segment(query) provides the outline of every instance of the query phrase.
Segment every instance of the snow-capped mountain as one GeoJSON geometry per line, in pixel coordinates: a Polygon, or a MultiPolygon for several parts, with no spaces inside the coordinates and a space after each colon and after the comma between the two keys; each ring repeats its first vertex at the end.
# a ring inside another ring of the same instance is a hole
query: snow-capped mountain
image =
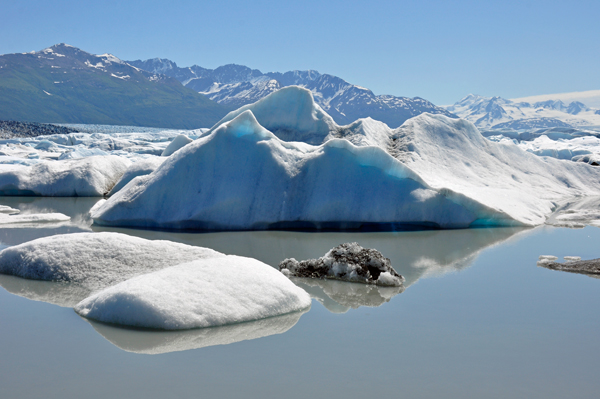
{"type": "Polygon", "coordinates": [[[546,100],[533,103],[525,102],[517,102],[499,97],[486,97],[470,94],[451,106],[444,107],[449,111],[473,123],[479,128],[504,128],[521,129],[580,126],[600,125],[600,110],[591,108],[580,102],[576,101],[566,104],[559,100],[546,100]]]}
{"type": "Polygon", "coordinates": [[[196,65],[186,68],[180,68],[171,60],[156,58],[144,61],[139,60],[126,62],[136,67],[157,74],[164,74],[177,79],[184,85],[195,90],[220,104],[235,108],[255,102],[275,91],[287,86],[296,85],[309,89],[318,104],[333,117],[338,124],[349,124],[360,118],[370,117],[386,123],[391,127],[397,127],[410,118],[425,112],[455,116],[446,110],[418,97],[412,98],[387,95],[376,95],[368,89],[351,84],[336,76],[320,73],[314,70],[264,73],[258,70],[239,65],[231,64],[212,69],[203,68],[196,65]]]}
{"type": "Polygon", "coordinates": [[[162,74],[149,72],[133,66],[110,54],[95,55],[69,45],[62,43],[36,52],[0,55],[0,120],[9,120],[33,122],[74,123],[86,123],[181,128],[194,128],[210,126],[226,114],[228,109],[183,86],[175,79],[162,74]]]}

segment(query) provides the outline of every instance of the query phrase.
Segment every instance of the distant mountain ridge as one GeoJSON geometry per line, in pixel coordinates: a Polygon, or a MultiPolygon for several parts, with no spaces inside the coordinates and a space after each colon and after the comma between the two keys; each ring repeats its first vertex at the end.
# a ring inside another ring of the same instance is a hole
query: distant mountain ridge
{"type": "Polygon", "coordinates": [[[192,90],[183,86],[175,79],[159,74],[151,73],[132,66],[110,54],[94,55],[63,43],[36,52],[0,55],[0,119],[31,122],[127,125],[172,128],[189,128],[210,127],[225,115],[229,109],[214,102],[192,90]]]}
{"type": "Polygon", "coordinates": [[[408,119],[425,112],[455,117],[452,113],[421,98],[398,97],[390,95],[375,95],[371,90],[351,84],[336,76],[320,73],[313,70],[263,73],[259,70],[240,65],[231,64],[212,69],[207,69],[196,65],[185,68],[178,67],[176,63],[167,59],[156,58],[147,60],[126,61],[131,65],[154,74],[163,74],[178,80],[185,86],[194,90],[223,105],[235,108],[255,102],[285,86],[298,85],[311,91],[316,102],[341,125],[349,124],[360,118],[370,117],[383,122],[394,128],[399,126],[408,119]]]}
{"type": "Polygon", "coordinates": [[[583,103],[576,101],[566,104],[559,100],[546,100],[533,103],[523,102],[516,102],[499,97],[486,97],[470,94],[451,106],[444,107],[449,111],[473,123],[480,128],[501,128],[524,129],[600,125],[600,110],[588,107],[583,103]]]}

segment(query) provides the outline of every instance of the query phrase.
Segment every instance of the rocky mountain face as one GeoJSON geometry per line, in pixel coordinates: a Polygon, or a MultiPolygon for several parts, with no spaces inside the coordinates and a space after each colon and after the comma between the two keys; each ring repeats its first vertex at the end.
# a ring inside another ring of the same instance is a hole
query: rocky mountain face
{"type": "Polygon", "coordinates": [[[37,52],[0,55],[0,119],[33,122],[106,124],[177,128],[190,128],[209,127],[226,114],[228,109],[183,86],[175,79],[162,74],[153,73],[132,66],[109,54],[95,55],[66,44],[59,44],[37,52]]]}
{"type": "Polygon", "coordinates": [[[524,102],[516,102],[499,97],[486,97],[470,94],[453,105],[445,107],[447,110],[474,123],[479,128],[500,128],[527,129],[600,125],[600,110],[593,109],[580,102],[574,101],[567,105],[560,100],[549,100],[532,103],[524,102]]]}
{"type": "Polygon", "coordinates": [[[156,58],[148,60],[126,61],[131,65],[146,71],[157,74],[164,74],[178,80],[184,85],[223,105],[234,108],[255,102],[285,86],[298,85],[311,91],[316,102],[340,124],[349,124],[360,118],[370,117],[388,124],[392,128],[400,126],[405,120],[425,112],[454,116],[452,113],[419,97],[412,98],[387,95],[376,95],[368,89],[351,84],[338,77],[311,70],[281,73],[275,72],[266,73],[244,66],[231,64],[212,69],[203,68],[196,65],[188,68],[180,68],[171,60],[156,58]]]}

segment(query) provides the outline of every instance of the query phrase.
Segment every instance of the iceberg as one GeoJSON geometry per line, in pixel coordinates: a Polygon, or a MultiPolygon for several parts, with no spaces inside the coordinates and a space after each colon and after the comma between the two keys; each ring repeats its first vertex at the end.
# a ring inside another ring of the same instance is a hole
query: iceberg
{"type": "Polygon", "coordinates": [[[112,156],[98,156],[69,160],[44,160],[32,165],[6,164],[0,165],[0,195],[41,196],[102,196],[109,193],[112,188],[121,177],[131,163],[131,162],[123,157],[112,156]]]}
{"type": "Polygon", "coordinates": [[[450,228],[467,227],[477,219],[503,218],[502,214],[456,194],[452,200],[443,193],[433,190],[412,171],[380,148],[372,146],[358,147],[343,139],[332,139],[319,146],[284,142],[259,125],[250,111],[245,111],[233,120],[222,125],[211,134],[196,140],[171,156],[152,174],[136,178],[91,213],[96,224],[162,228],[220,230],[252,230],[279,228],[360,228],[368,224],[420,225],[450,228]]]}
{"type": "Polygon", "coordinates": [[[105,289],[90,296],[75,306],[75,311],[82,316],[99,321],[129,326],[168,330],[173,330],[212,327],[267,318],[304,310],[310,307],[311,300],[308,294],[275,269],[255,259],[231,255],[197,260],[135,277],[105,289]]]}
{"type": "Polygon", "coordinates": [[[540,157],[524,151],[512,144],[490,142],[469,122],[439,115],[421,114],[394,130],[377,121],[363,119],[346,126],[338,126],[315,104],[309,91],[296,87],[288,87],[229,114],[201,137],[177,151],[151,174],[134,178],[129,184],[92,212],[94,223],[101,225],[180,229],[226,230],[297,229],[351,229],[459,228],[487,226],[530,226],[542,224],[559,201],[578,196],[600,195],[600,170],[585,164],[540,157]]]}
{"type": "Polygon", "coordinates": [[[18,245],[13,246],[0,251],[0,273],[31,279],[74,283],[89,290],[87,293],[105,288],[139,275],[198,259],[224,257],[225,255],[207,248],[196,247],[168,241],[159,240],[153,241],[118,233],[101,232],[99,233],[80,233],[56,235],[37,239],[18,245]]]}
{"type": "Polygon", "coordinates": [[[384,257],[380,252],[374,249],[367,249],[354,242],[342,244],[333,248],[322,257],[298,262],[295,258],[284,259],[279,265],[279,269],[285,276],[325,279],[332,279],[369,284],[375,284],[385,286],[401,286],[404,280],[392,267],[389,259],[384,257]]]}

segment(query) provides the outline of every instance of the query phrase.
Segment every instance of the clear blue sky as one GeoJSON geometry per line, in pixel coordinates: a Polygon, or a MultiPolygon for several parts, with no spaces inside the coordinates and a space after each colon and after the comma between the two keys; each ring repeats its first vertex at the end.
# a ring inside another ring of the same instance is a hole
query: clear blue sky
{"type": "Polygon", "coordinates": [[[600,1],[409,1],[329,1],[325,0],[281,1],[209,1],[174,0],[168,1],[0,0],[0,53],[28,52],[64,42],[96,54],[111,53],[124,60],[143,59],[158,57],[171,59],[181,66],[197,65],[212,68],[229,63],[242,64],[265,72],[310,69],[339,76],[352,83],[372,89],[375,93],[423,97],[437,104],[450,104],[469,93],[510,98],[541,94],[600,89],[600,1]]]}

